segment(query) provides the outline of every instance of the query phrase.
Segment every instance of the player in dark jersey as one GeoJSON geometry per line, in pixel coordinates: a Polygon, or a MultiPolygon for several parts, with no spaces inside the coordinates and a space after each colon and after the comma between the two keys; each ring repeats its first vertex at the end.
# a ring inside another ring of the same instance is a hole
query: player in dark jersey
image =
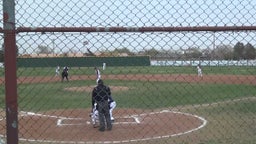
{"type": "Polygon", "coordinates": [[[103,84],[103,82],[100,78],[98,81],[98,85],[95,87],[94,88],[92,92],[92,110],[94,107],[96,102],[97,104],[98,112],[99,116],[99,120],[100,124],[99,131],[105,131],[105,125],[107,126],[107,130],[111,130],[112,129],[112,125],[109,111],[109,107],[108,102],[111,92],[109,87],[103,84]],[[105,123],[106,121],[106,125],[105,123]]]}
{"type": "Polygon", "coordinates": [[[69,80],[68,75],[68,71],[69,69],[66,65],[63,69],[62,74],[62,83],[65,77],[68,82],[69,80]]]}

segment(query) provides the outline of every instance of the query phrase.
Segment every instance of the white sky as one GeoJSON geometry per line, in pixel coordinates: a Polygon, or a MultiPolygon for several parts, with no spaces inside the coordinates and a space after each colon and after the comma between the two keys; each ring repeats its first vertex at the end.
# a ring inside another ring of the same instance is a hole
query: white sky
{"type": "MultiPolygon", "coordinates": [[[[105,26],[109,27],[114,26],[136,27],[151,26],[235,26],[243,26],[241,25],[251,26],[256,24],[256,1],[248,0],[174,0],[85,0],[16,0],[15,12],[16,14],[16,27],[59,27],[64,26],[68,27],[95,26],[105,26]]],[[[203,48],[212,47],[213,33],[147,33],[143,34],[139,33],[81,33],[77,34],[48,34],[44,35],[34,34],[19,34],[17,38],[18,46],[23,48],[20,52],[25,51],[30,53],[34,51],[38,45],[45,45],[51,47],[55,47],[56,52],[61,51],[79,51],[84,52],[83,41],[89,41],[88,47],[93,51],[102,50],[111,50],[115,48],[121,48],[126,47],[132,50],[138,51],[144,49],[150,49],[154,47],[158,49],[182,48],[194,47],[198,46],[203,48]]],[[[246,43],[249,42],[255,46],[254,33],[240,32],[242,33],[233,33],[216,33],[216,44],[234,44],[239,41],[246,43]]],[[[2,19],[2,3],[0,6],[0,18],[2,19]]],[[[3,24],[1,19],[0,26],[2,27],[3,24]]]]}
{"type": "Polygon", "coordinates": [[[227,25],[231,26],[236,25],[255,25],[256,21],[254,17],[256,13],[256,1],[248,0],[194,0],[189,0],[121,0],[64,0],[16,0],[16,12],[17,26],[37,26],[35,27],[44,26],[102,26],[135,26],[139,27],[146,26],[192,26],[202,26],[206,25],[213,26],[217,25],[222,26],[227,25]]]}

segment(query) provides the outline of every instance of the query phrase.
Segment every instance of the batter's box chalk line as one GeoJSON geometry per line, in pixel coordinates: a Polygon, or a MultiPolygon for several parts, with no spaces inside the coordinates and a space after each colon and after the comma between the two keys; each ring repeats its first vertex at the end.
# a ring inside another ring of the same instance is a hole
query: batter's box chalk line
{"type": "MultiPolygon", "coordinates": [[[[65,118],[61,117],[63,118],[58,118],[57,120],[57,124],[55,125],[60,126],[66,126],[79,125],[83,125],[87,124],[88,125],[92,125],[92,122],[87,120],[88,119],[78,118],[65,118]]],[[[116,122],[111,123],[115,125],[122,124],[139,124],[141,123],[138,116],[127,116],[123,117],[115,117],[116,122]],[[123,119],[127,121],[118,121],[120,118],[120,120],[123,119]],[[129,121],[130,119],[132,121],[129,121]],[[129,120],[127,120],[128,118],[129,120]]]]}
{"type": "MultiPolygon", "coordinates": [[[[198,119],[201,121],[201,125],[199,125],[199,126],[186,131],[174,134],[158,136],[154,137],[146,137],[139,139],[132,139],[117,141],[97,141],[97,143],[117,143],[134,142],[150,140],[165,138],[173,137],[178,136],[184,135],[198,130],[201,129],[207,125],[207,120],[202,117],[193,114],[187,113],[179,112],[167,110],[163,110],[163,111],[147,113],[143,113],[143,114],[129,116],[123,117],[121,118],[126,118],[133,119],[132,125],[133,124],[137,123],[135,124],[141,123],[139,120],[141,116],[152,115],[158,114],[161,113],[172,113],[184,115],[191,117],[193,117],[198,119]]],[[[67,120],[69,119],[74,120],[74,119],[78,121],[80,120],[84,120],[86,119],[78,118],[72,118],[60,116],[47,115],[35,113],[33,112],[27,112],[21,111],[19,116],[22,117],[30,116],[45,117],[57,119],[57,125],[59,124],[60,126],[63,122],[63,120],[67,120]]],[[[20,137],[19,140],[22,141],[32,142],[49,143],[54,143],[58,144],[63,143],[78,144],[76,143],[82,144],[95,143],[95,141],[86,142],[80,141],[61,141],[42,139],[28,139],[20,137]]],[[[6,136],[2,134],[0,134],[0,138],[5,138],[6,136]]],[[[121,124],[127,124],[126,122],[122,122],[121,124]]],[[[0,123],[3,120],[5,119],[0,119],[0,123]]],[[[130,121],[129,125],[131,123],[130,121]]]]}

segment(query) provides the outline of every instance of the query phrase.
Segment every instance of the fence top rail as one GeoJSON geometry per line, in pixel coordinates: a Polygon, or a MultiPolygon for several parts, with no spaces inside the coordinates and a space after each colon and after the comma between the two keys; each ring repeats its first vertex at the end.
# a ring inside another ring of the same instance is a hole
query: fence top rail
{"type": "MultiPolygon", "coordinates": [[[[17,32],[15,33],[28,32],[39,32],[43,33],[48,32],[183,32],[190,31],[194,32],[201,31],[209,31],[213,32],[224,31],[254,31],[256,30],[256,26],[208,26],[188,27],[184,27],[180,26],[182,27],[18,27],[15,31],[17,32]]],[[[4,33],[4,29],[0,28],[0,33],[4,33]]]]}

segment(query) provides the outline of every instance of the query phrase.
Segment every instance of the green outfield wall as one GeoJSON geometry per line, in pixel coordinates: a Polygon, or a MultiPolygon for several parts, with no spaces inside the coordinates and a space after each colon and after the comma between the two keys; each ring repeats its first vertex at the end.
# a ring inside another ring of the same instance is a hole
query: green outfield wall
{"type": "Polygon", "coordinates": [[[107,66],[149,66],[150,64],[150,57],[148,56],[131,56],[127,57],[59,57],[51,58],[53,57],[41,58],[18,58],[17,61],[17,66],[20,67],[54,67],[59,66],[86,67],[103,66],[101,65],[106,62],[107,66]]]}

